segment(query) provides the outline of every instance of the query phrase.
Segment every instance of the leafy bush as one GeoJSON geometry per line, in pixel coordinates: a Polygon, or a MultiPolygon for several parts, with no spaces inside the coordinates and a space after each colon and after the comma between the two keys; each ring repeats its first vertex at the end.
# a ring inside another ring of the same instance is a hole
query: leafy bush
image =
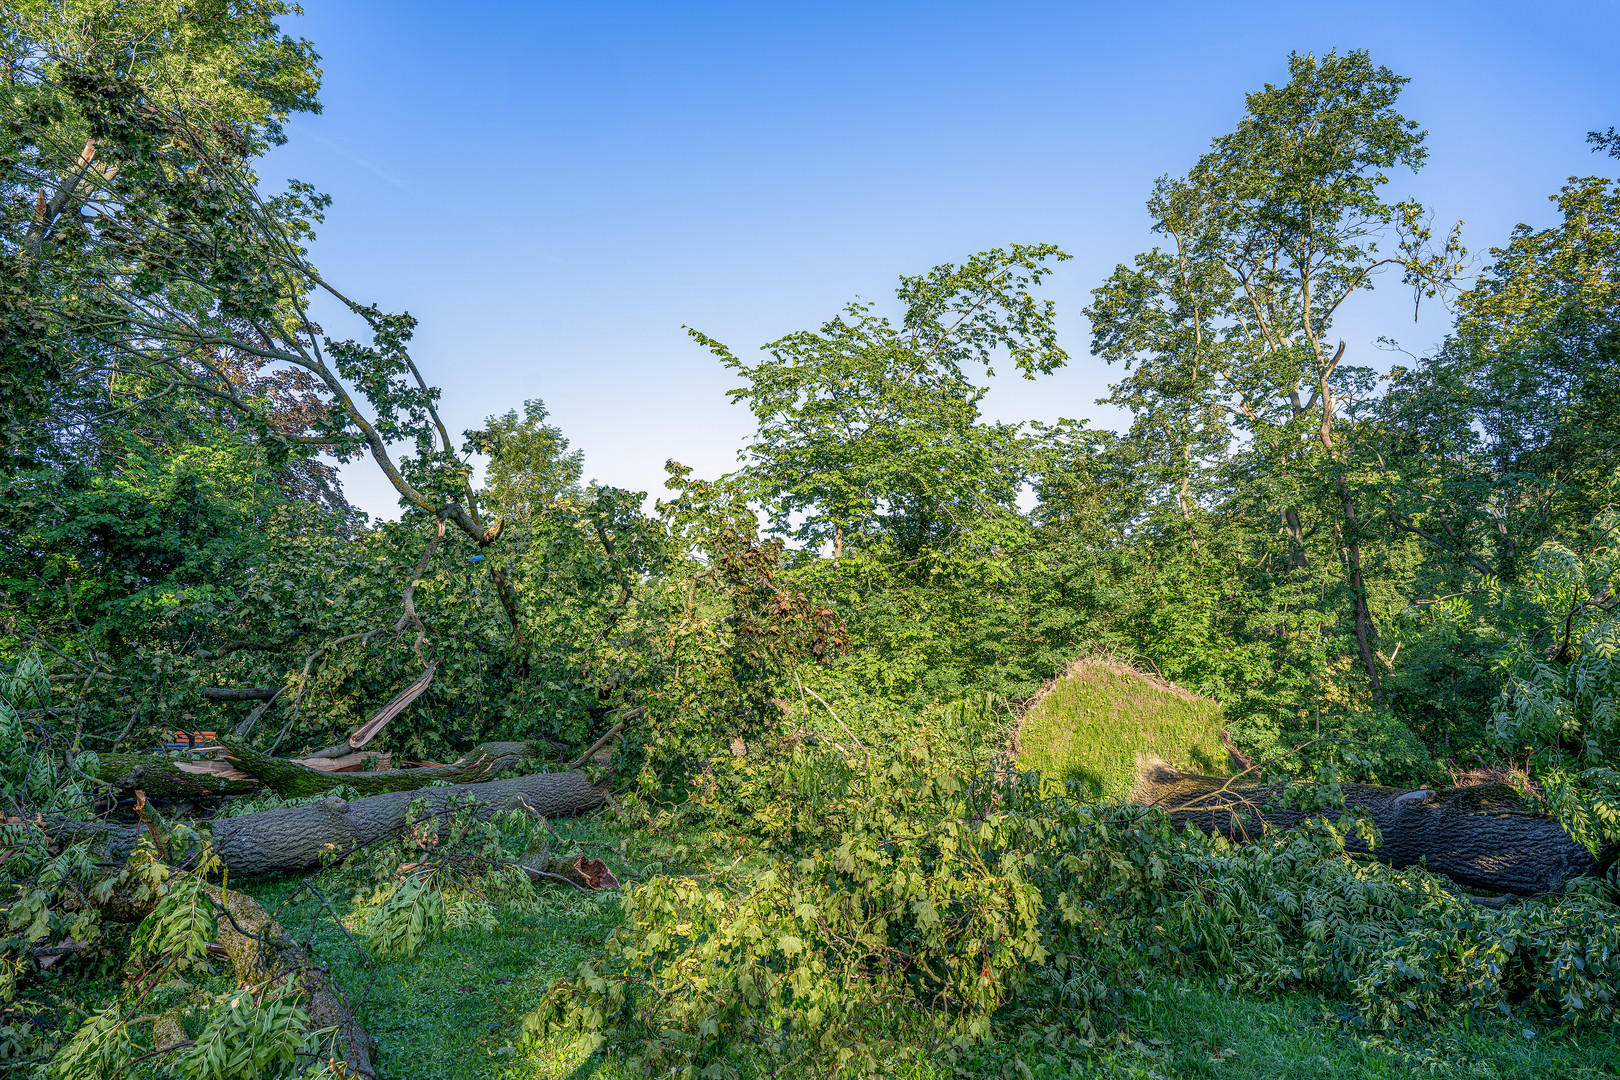
{"type": "MultiPolygon", "coordinates": [[[[1354,832],[1377,840],[1369,822],[1329,817],[1240,846],[1192,830],[1177,831],[1159,811],[1083,799],[1083,784],[1053,796],[1036,775],[952,774],[922,745],[894,750],[854,768],[844,754],[800,745],[773,766],[779,808],[753,810],[766,840],[749,865],[707,880],[661,876],[634,887],[623,899],[625,922],[602,957],[556,987],[524,1024],[532,1043],[572,1031],[584,1048],[615,1054],[649,1076],[687,1067],[713,1075],[753,1075],[761,1052],[807,1074],[860,1073],[914,1055],[956,1054],[995,1033],[1059,1023],[1100,1041],[1126,1025],[1130,1000],[1164,975],[1207,975],[1236,990],[1304,989],[1341,999],[1345,1022],[1362,1031],[1389,1031],[1464,1015],[1545,1019],[1575,1027],[1609,1025],[1620,1015],[1612,988],[1620,981],[1620,910],[1596,892],[1529,901],[1499,912],[1477,906],[1419,868],[1396,871],[1345,848],[1354,832]],[[840,777],[812,823],[807,808],[830,775],[840,777]]],[[[1332,767],[1285,794],[1300,805],[1343,809],[1332,767]]]]}
{"type": "Polygon", "coordinates": [[[1607,511],[1592,526],[1599,543],[1584,557],[1559,542],[1548,541],[1537,549],[1519,592],[1536,616],[1523,622],[1499,659],[1506,677],[1495,717],[1497,738],[1513,747],[1573,747],[1594,763],[1620,762],[1620,609],[1615,599],[1620,593],[1620,512],[1607,511]]]}
{"type": "Polygon", "coordinates": [[[525,914],[537,911],[537,899],[526,871],[517,863],[524,855],[545,850],[545,820],[522,810],[508,811],[481,821],[470,807],[454,808],[446,817],[424,813],[425,802],[417,801],[407,813],[405,827],[398,837],[377,847],[349,873],[363,884],[355,895],[354,911],[361,939],[380,957],[409,956],[447,931],[474,926],[487,931],[494,928],[496,907],[506,907],[525,914]]]}

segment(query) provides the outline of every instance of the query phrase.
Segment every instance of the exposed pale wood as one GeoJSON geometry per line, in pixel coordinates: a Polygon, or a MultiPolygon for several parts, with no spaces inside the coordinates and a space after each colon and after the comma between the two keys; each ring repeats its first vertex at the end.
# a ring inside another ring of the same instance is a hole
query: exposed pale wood
{"type": "Polygon", "coordinates": [[[421,676],[380,710],[348,738],[347,743],[352,750],[357,750],[364,746],[381,731],[386,724],[402,712],[428,688],[436,672],[438,664],[436,660],[429,663],[421,676]]]}

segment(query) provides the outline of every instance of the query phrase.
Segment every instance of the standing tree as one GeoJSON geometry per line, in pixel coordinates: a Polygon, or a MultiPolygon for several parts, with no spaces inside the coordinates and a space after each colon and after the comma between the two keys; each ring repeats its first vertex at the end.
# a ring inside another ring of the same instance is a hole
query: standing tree
{"type": "MultiPolygon", "coordinates": [[[[158,395],[175,390],[221,403],[281,456],[320,448],[342,461],[369,454],[410,508],[451,525],[480,546],[495,542],[502,524],[485,519],[469,473],[437,411],[438,390],[427,385],[407,351],[415,320],[346,298],[319,275],[303,247],[329,200],[298,182],[280,197],[261,195],[251,157],[280,135],[280,122],[289,109],[310,107],[297,80],[283,88],[296,59],[313,79],[309,47],[275,36],[271,18],[287,9],[271,2],[253,10],[265,21],[259,46],[230,37],[256,25],[215,10],[163,9],[157,30],[128,27],[116,9],[90,4],[83,20],[43,20],[52,36],[17,17],[8,130],[2,315],[20,333],[8,337],[8,369],[26,373],[5,391],[18,401],[38,401],[53,381],[125,380],[158,395]],[[231,65],[204,48],[195,63],[141,62],[147,42],[163,35],[221,35],[223,45],[267,54],[265,82],[276,94],[232,111],[231,65]],[[364,321],[370,341],[330,340],[310,315],[309,303],[321,291],[364,321]],[[257,383],[284,372],[309,399],[295,431],[275,422],[274,401],[257,383]],[[403,442],[415,447],[411,456],[397,457],[391,447],[403,442]]],[[[504,561],[489,560],[490,573],[519,655],[529,646],[516,592],[504,561]]]]}
{"type": "Polygon", "coordinates": [[[1344,305],[1385,271],[1396,270],[1422,297],[1442,287],[1462,255],[1455,232],[1436,251],[1423,208],[1413,201],[1387,202],[1380,193],[1392,169],[1422,167],[1424,133],[1394,108],[1404,80],[1357,53],[1291,56],[1289,82],[1248,95],[1246,115],[1232,133],[1219,137],[1183,179],[1160,179],[1148,204],[1155,230],[1170,242],[1117,269],[1093,298],[1094,351],[1130,370],[1109,400],[1133,409],[1134,435],[1159,480],[1172,484],[1182,514],[1193,517],[1197,498],[1225,477],[1228,491],[1275,513],[1295,573],[1309,570],[1308,538],[1325,526],[1335,538],[1348,585],[1356,651],[1374,699],[1382,696],[1362,553],[1364,528],[1346,449],[1334,425],[1369,373],[1346,364],[1346,344],[1332,337],[1332,323],[1344,305]]]}
{"type": "Polygon", "coordinates": [[[923,275],[902,278],[897,295],[905,311],[899,327],[864,303],[853,303],[817,331],[796,332],[763,347],[770,358],[747,365],[726,346],[694,330],[692,336],[748,381],[730,396],[749,405],[760,427],[746,454],[754,494],[767,509],[775,530],[813,548],[829,545],[835,563],[849,550],[884,548],[908,560],[947,546],[972,517],[1010,506],[1022,477],[1013,427],[980,424],[978,406],[986,390],[969,379],[966,368],[982,364],[987,374],[999,349],[1028,377],[1053,371],[1068,360],[1056,341],[1053,303],[1036,299],[1031,291],[1050,271],[1047,262],[1069,258],[1051,245],[1017,246],[977,254],[959,266],[944,264],[923,275]]]}

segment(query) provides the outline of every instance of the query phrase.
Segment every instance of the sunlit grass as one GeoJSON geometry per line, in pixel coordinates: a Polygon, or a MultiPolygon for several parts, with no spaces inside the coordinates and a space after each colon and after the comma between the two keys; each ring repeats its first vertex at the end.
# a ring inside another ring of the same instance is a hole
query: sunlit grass
{"type": "Polygon", "coordinates": [[[1228,754],[1221,741],[1221,715],[1219,705],[1115,664],[1096,661],[1077,661],[1036,700],[1021,722],[1018,737],[1019,768],[1036,770],[1052,782],[1082,781],[1091,795],[1124,798],[1131,792],[1139,754],[1154,755],[1180,767],[1206,772],[1227,772],[1228,754]]]}

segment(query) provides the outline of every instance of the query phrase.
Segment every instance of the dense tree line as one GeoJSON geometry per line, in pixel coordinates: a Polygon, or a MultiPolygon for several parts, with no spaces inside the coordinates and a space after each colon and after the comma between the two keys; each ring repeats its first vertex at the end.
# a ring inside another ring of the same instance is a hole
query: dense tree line
{"type": "MultiPolygon", "coordinates": [[[[735,700],[768,698],[814,638],[817,677],[906,708],[984,690],[1024,697],[1078,650],[1109,642],[1224,702],[1241,737],[1257,750],[1320,735],[1355,737],[1374,772],[1417,777],[1442,759],[1531,748],[1492,718],[1508,707],[1497,657],[1540,618],[1525,589],[1548,542],[1581,554],[1606,546],[1598,520],[1614,497],[1617,198],[1612,180],[1577,177],[1556,195],[1559,223],[1521,228],[1472,268],[1455,233],[1433,234],[1429,209],[1382,193],[1425,159],[1424,133],[1397,109],[1403,79],[1358,53],[1292,59],[1288,82],[1251,94],[1244,118],[1182,177],[1160,179],[1148,203],[1157,242],[1093,290],[1091,353],[1121,370],[1110,399],[1134,417],[1119,436],[1084,424],[988,424],[978,410],[995,363],[1034,379],[1070,362],[1039,284],[1066,255],[1051,245],[1013,245],[901,280],[891,309],[855,303],[819,328],[783,336],[754,361],[693,330],[731,371],[760,425],[740,471],[706,484],[673,467],[672,497],[648,514],[637,493],[580,484],[579,458],[536,401],[453,439],[408,352],[413,320],[352,299],[323,280],[304,252],[327,202],[303,184],[266,197],[251,169],[294,111],[318,109],[314,50],[275,31],[276,4],[242,12],[84,5],[75,18],[25,6],[8,20],[5,290],[5,649],[13,661],[38,648],[85,745],[144,744],[164,729],[229,727],[276,748],[320,744],[435,666],[430,688],[392,735],[396,750],[426,758],[493,736],[576,740],[612,709],[650,704],[649,721],[721,734],[766,715],[735,700]],[[1334,320],[1376,284],[1396,282],[1458,313],[1441,346],[1379,375],[1374,355],[1335,336],[1334,320]],[[402,519],[374,527],[344,503],[329,462],[371,456],[401,494],[402,519]],[[330,340],[308,315],[315,292],[355,313],[369,340],[330,340]],[[271,687],[268,708],[213,704],[202,689],[271,687]],[[490,461],[484,490],[470,486],[473,453],[490,461]]],[[[1558,739],[1582,754],[1605,721],[1572,715],[1558,739]]]]}

